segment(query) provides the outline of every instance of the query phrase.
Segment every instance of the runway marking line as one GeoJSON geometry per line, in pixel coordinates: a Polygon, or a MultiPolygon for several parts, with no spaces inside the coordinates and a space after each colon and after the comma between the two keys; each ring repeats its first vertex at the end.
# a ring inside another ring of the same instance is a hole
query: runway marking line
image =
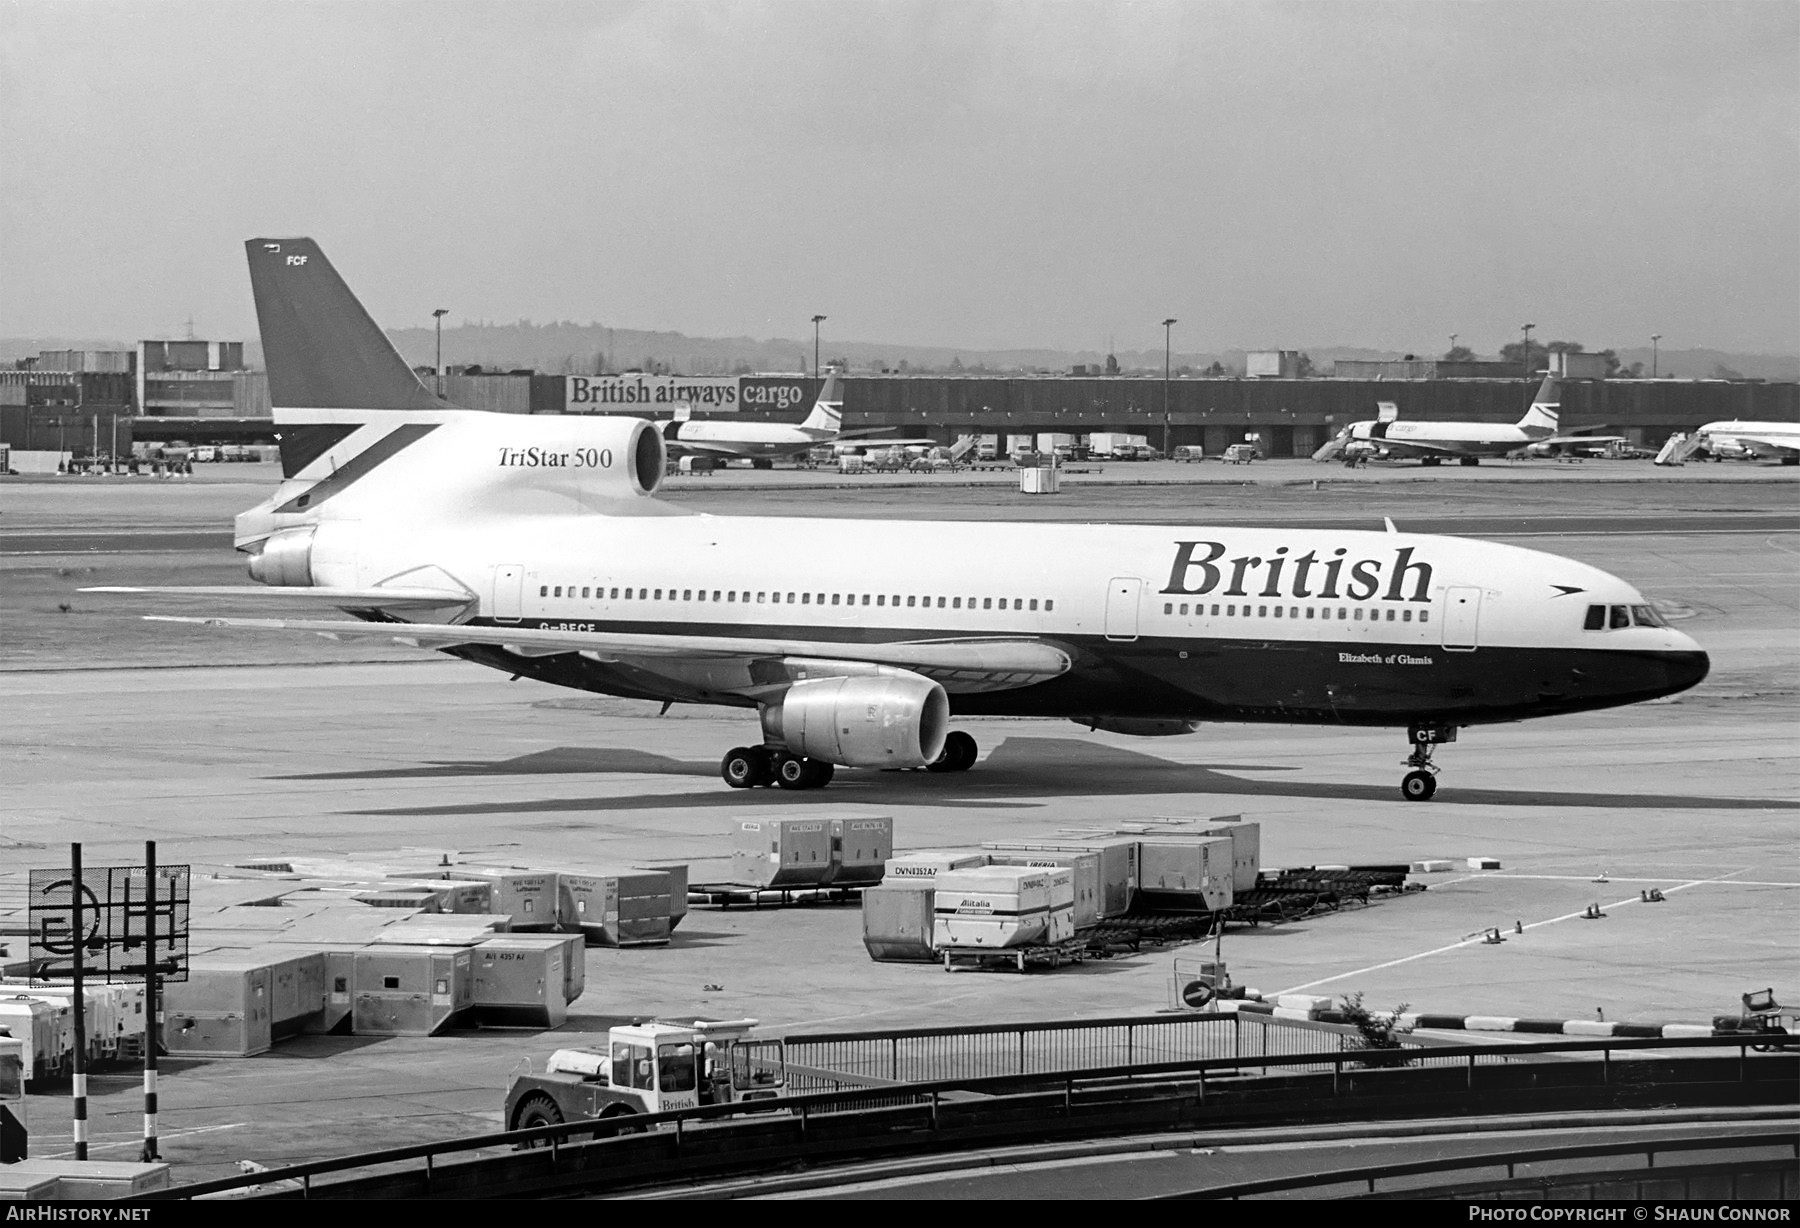
{"type": "MultiPolygon", "coordinates": [[[[1313,988],[1475,945],[1485,945],[1485,930],[1455,942],[1421,952],[1305,983],[1275,992],[1272,996],[1302,992],[1313,988]]],[[[1688,881],[1667,889],[1671,892],[1729,881],[1732,875],[1746,872],[1739,870],[1705,879],[1688,881]]],[[[1523,926],[1526,931],[1585,917],[1584,909],[1523,926]]],[[[1602,907],[1614,908],[1645,903],[1640,897],[1627,897],[1602,907]]],[[[1470,876],[1464,876],[1451,882],[1471,881],[1470,876]]]]}

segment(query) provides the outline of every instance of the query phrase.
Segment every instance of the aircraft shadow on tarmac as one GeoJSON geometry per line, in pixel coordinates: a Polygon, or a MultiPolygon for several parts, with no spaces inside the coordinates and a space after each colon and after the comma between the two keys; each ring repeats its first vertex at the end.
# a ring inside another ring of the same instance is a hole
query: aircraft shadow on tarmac
{"type": "MultiPolygon", "coordinates": [[[[1289,764],[1184,764],[1109,744],[1076,738],[1009,737],[969,773],[844,771],[829,789],[807,792],[730,790],[717,783],[714,767],[634,750],[559,748],[490,763],[465,762],[297,777],[287,779],[354,779],[623,773],[704,777],[715,782],[703,792],[599,795],[381,808],[345,812],[401,816],[511,814],[702,808],[739,810],[762,802],[785,809],[811,805],[954,806],[965,808],[1014,808],[1071,795],[1127,796],[1182,794],[1402,803],[1395,784],[1305,783],[1288,780],[1253,780],[1232,773],[1295,772],[1289,764]]],[[[1655,793],[1583,792],[1458,787],[1452,773],[1433,805],[1497,805],[1538,808],[1553,807],[1800,810],[1800,801],[1655,793]]]]}

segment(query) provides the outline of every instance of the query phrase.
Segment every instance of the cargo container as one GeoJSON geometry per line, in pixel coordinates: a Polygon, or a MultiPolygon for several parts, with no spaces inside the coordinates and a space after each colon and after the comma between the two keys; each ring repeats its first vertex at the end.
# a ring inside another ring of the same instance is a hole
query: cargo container
{"type": "Polygon", "coordinates": [[[429,890],[402,888],[378,888],[355,892],[354,897],[358,902],[375,907],[402,909],[414,912],[436,913],[440,911],[438,894],[429,890]]]}
{"type": "Polygon", "coordinates": [[[533,931],[554,929],[557,918],[558,887],[556,873],[515,867],[499,868],[459,866],[456,873],[457,879],[480,880],[493,884],[493,913],[511,917],[510,931],[533,931]]]}
{"type": "Polygon", "coordinates": [[[505,935],[487,940],[473,950],[472,1017],[476,1023],[492,1026],[558,1027],[567,1019],[567,967],[569,951],[561,935],[505,935]]]}
{"type": "Polygon", "coordinates": [[[1073,877],[1073,919],[1077,930],[1085,929],[1097,923],[1100,918],[1101,889],[1100,854],[1096,852],[1064,852],[1042,850],[1036,851],[994,852],[986,854],[991,865],[1008,865],[1028,867],[1064,867],[1071,870],[1073,877]]]}
{"type": "Polygon", "coordinates": [[[732,867],[733,881],[765,888],[820,887],[831,869],[829,820],[823,818],[777,817],[733,820],[734,841],[732,867]]]}
{"type": "Polygon", "coordinates": [[[1220,911],[1232,905],[1232,841],[1227,837],[1157,836],[1145,836],[1139,843],[1139,882],[1136,900],[1138,906],[1162,911],[1205,912],[1220,911]]]}
{"type": "Polygon", "coordinates": [[[268,968],[270,1033],[272,1041],[307,1032],[323,1015],[326,992],[326,957],[324,953],[287,946],[268,946],[245,951],[242,956],[245,962],[261,962],[268,968]]]}
{"type": "MultiPolygon", "coordinates": [[[[145,991],[141,984],[89,981],[84,984],[82,997],[86,1000],[83,1027],[89,1061],[118,1058],[123,1042],[144,1036],[145,991]]],[[[70,1011],[75,998],[73,988],[67,984],[26,983],[0,984],[0,995],[10,996],[18,992],[70,1011]]]]}
{"type": "Polygon", "coordinates": [[[881,962],[933,962],[937,957],[933,945],[935,918],[935,885],[931,879],[903,879],[896,882],[887,882],[863,889],[862,896],[863,942],[872,959],[881,962]]]}
{"type": "Polygon", "coordinates": [[[916,850],[891,856],[886,863],[882,880],[885,885],[909,881],[932,882],[938,874],[948,870],[982,867],[990,863],[990,853],[978,850],[916,850]]]}
{"type": "MultiPolygon", "coordinates": [[[[677,876],[666,869],[559,870],[558,916],[561,927],[581,934],[590,944],[610,946],[626,946],[666,943],[671,937],[674,904],[673,889],[677,876]]],[[[682,908],[685,913],[685,870],[683,866],[682,908]]]]}
{"type": "Polygon", "coordinates": [[[472,947],[495,935],[506,919],[495,916],[476,916],[453,914],[420,914],[400,920],[372,935],[370,945],[400,945],[472,947]]]}
{"type": "Polygon", "coordinates": [[[320,951],[323,974],[323,989],[322,1008],[319,1014],[302,1021],[301,1031],[305,1034],[344,1034],[349,1032],[353,1013],[354,950],[349,949],[320,951]]]}
{"type": "Polygon", "coordinates": [[[1248,892],[1256,888],[1260,864],[1260,824],[1256,822],[1236,822],[1232,823],[1211,823],[1202,827],[1200,834],[1204,836],[1224,836],[1232,840],[1232,883],[1234,892],[1248,892]]]}
{"type": "Polygon", "coordinates": [[[268,1050],[273,1042],[271,1011],[271,970],[267,958],[248,957],[242,952],[191,954],[187,981],[165,982],[161,1026],[162,1046],[171,1056],[249,1057],[268,1050]]]}
{"type": "Polygon", "coordinates": [[[891,816],[840,818],[828,820],[830,865],[821,885],[840,887],[871,885],[881,881],[886,861],[893,854],[894,824],[891,816]]]}
{"type": "Polygon", "coordinates": [[[984,842],[983,848],[992,851],[1034,851],[1093,852],[1099,855],[1099,914],[1101,918],[1120,916],[1131,909],[1138,882],[1138,841],[1133,838],[1117,836],[1071,837],[1052,836],[1022,839],[984,842]]]}
{"type": "Polygon", "coordinates": [[[671,930],[677,928],[686,915],[687,907],[687,892],[690,875],[689,866],[684,863],[667,865],[636,867],[647,870],[659,870],[669,874],[669,885],[670,905],[669,914],[671,930]]]}
{"type": "Polygon", "coordinates": [[[0,1029],[23,1042],[24,1075],[27,1080],[48,1078],[68,1069],[73,1053],[73,1015],[66,1005],[10,992],[0,997],[0,1029]]]}
{"type": "Polygon", "coordinates": [[[1260,865],[1260,823],[1252,822],[1177,817],[1154,819],[1143,825],[1120,825],[1117,829],[1119,834],[1145,838],[1153,834],[1159,836],[1178,836],[1191,839],[1229,837],[1232,841],[1232,882],[1234,893],[1256,890],[1260,865]]]}
{"type": "Polygon", "coordinates": [[[391,879],[384,886],[399,890],[427,890],[435,896],[437,905],[432,911],[456,915],[489,915],[494,913],[494,883],[483,880],[445,879],[391,879]]]}
{"type": "Polygon", "coordinates": [[[1060,477],[1058,468],[1047,465],[1041,465],[1021,468],[1018,472],[1020,492],[1030,494],[1041,494],[1060,493],[1060,477]]]}
{"type": "Polygon", "coordinates": [[[358,1035],[432,1035],[464,1019],[473,1002],[473,952],[471,948],[382,945],[354,952],[352,963],[352,1031],[358,1035]]]}
{"type": "Polygon", "coordinates": [[[1073,872],[1067,868],[992,866],[950,871],[938,875],[935,885],[933,945],[936,949],[979,947],[994,949],[1057,944],[1073,937],[1073,872]]]}

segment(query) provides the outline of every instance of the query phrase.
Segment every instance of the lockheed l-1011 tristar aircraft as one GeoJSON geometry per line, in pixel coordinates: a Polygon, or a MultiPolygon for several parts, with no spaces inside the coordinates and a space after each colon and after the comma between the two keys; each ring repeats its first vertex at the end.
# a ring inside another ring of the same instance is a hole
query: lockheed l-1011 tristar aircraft
{"type": "Polygon", "coordinates": [[[1515,424],[1398,419],[1385,401],[1381,418],[1351,423],[1313,454],[1314,461],[1342,460],[1350,464],[1362,459],[1416,459],[1428,467],[1452,459],[1463,465],[1478,465],[1481,459],[1506,456],[1532,447],[1548,451],[1563,445],[1597,445],[1619,437],[1600,436],[1580,431],[1558,435],[1559,386],[1553,376],[1545,378],[1525,415],[1515,424]]]}
{"type": "Polygon", "coordinates": [[[352,619],[187,619],[178,621],[397,640],[552,684],[646,700],[739,706],[760,714],[760,738],[725,753],[720,772],[731,786],[819,787],[840,767],[968,770],[978,748],[953,718],[988,715],[1056,717],[1127,735],[1189,734],[1209,720],[1406,728],[1412,747],[1401,793],[1420,801],[1436,792],[1433,750],[1467,726],[1611,707],[1681,692],[1706,676],[1708,657],[1627,582],[1587,564],[1504,544],[1391,531],[755,518],[696,514],[656,499],[666,452],[651,423],[616,417],[517,415],[456,409],[425,390],[310,239],[255,239],[247,245],[284,473],[274,495],[236,520],[236,542],[263,588],[174,589],[204,597],[257,591],[278,605],[310,602],[347,611],[352,619]]]}

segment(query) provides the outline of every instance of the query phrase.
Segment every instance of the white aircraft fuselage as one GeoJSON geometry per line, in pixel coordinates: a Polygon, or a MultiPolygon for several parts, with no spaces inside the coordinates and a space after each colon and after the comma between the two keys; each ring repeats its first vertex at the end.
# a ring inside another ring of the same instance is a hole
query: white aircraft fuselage
{"type": "Polygon", "coordinates": [[[352,619],[200,619],[203,623],[398,640],[559,686],[644,699],[756,708],[762,743],[730,750],[720,768],[728,784],[817,788],[836,766],[968,769],[976,744],[947,721],[977,715],[1061,717],[1122,733],[1180,733],[1212,720],[1407,727],[1414,749],[1402,794],[1422,801],[1435,791],[1431,751],[1467,726],[1606,708],[1681,692],[1706,676],[1707,655],[1625,580],[1583,563],[1520,547],[1446,536],[1315,528],[1006,523],[698,515],[657,499],[666,449],[652,424],[628,418],[484,413],[453,408],[422,390],[310,240],[252,240],[249,249],[286,477],[271,498],[237,518],[237,541],[272,604],[336,606],[352,619]]]}

